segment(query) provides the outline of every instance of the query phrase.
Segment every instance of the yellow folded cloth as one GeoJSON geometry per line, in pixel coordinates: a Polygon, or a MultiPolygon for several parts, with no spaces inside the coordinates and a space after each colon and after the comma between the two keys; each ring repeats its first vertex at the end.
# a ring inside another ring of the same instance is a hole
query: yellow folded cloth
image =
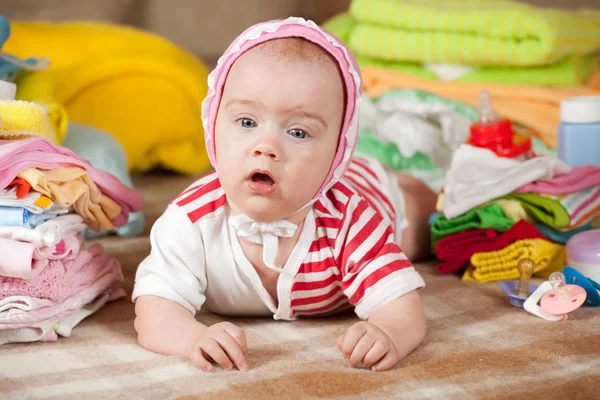
{"type": "Polygon", "coordinates": [[[497,251],[476,253],[472,255],[470,260],[471,265],[465,272],[462,279],[466,281],[489,282],[489,281],[512,280],[520,278],[517,266],[518,261],[523,258],[530,258],[537,264],[534,273],[553,271],[560,271],[566,264],[565,246],[553,243],[543,239],[526,239],[517,241],[501,250],[497,251]]]}
{"type": "Polygon", "coordinates": [[[123,147],[127,155],[129,170],[146,171],[158,166],[184,173],[202,173],[211,168],[204,144],[201,116],[201,103],[207,92],[208,68],[193,55],[157,35],[127,26],[96,22],[67,22],[59,23],[11,21],[11,36],[4,45],[3,50],[24,58],[34,55],[43,55],[51,60],[51,66],[44,71],[22,73],[17,80],[17,98],[39,102],[47,107],[56,135],[56,142],[61,144],[70,120],[101,129],[114,136],[123,147]]]}
{"type": "Polygon", "coordinates": [[[519,201],[511,199],[498,199],[491,202],[498,205],[502,210],[507,217],[516,222],[520,220],[524,220],[528,222],[533,223],[533,219],[529,216],[519,201]]]}
{"type": "Polygon", "coordinates": [[[59,167],[51,170],[42,170],[35,168],[30,168],[21,172],[18,177],[24,179],[31,185],[32,189],[49,197],[59,204],[65,207],[72,207],[85,221],[91,229],[98,231],[100,227],[107,231],[111,231],[114,227],[111,220],[117,217],[121,211],[121,207],[111,199],[102,193],[95,183],[82,168],[74,167],[59,167]]]}
{"type": "Polygon", "coordinates": [[[528,128],[546,144],[551,147],[556,148],[557,142],[557,127],[560,122],[560,101],[568,97],[600,95],[600,92],[588,87],[556,88],[551,88],[517,85],[506,85],[486,83],[470,83],[430,81],[396,71],[374,67],[370,67],[361,69],[365,93],[370,97],[375,98],[392,89],[403,89],[410,88],[428,91],[447,98],[477,107],[479,106],[478,95],[481,90],[488,90],[491,95],[494,107],[498,113],[528,128]]]}
{"type": "Polygon", "coordinates": [[[55,139],[54,131],[51,125],[46,109],[41,105],[34,102],[15,100],[0,101],[0,117],[2,122],[0,125],[0,139],[21,139],[31,137],[44,137],[54,141],[55,139]]]}

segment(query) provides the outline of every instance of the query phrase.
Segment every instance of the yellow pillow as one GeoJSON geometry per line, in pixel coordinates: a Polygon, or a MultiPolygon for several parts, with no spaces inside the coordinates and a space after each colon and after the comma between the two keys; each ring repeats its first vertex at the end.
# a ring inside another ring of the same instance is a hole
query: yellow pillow
{"type": "Polygon", "coordinates": [[[209,170],[210,164],[205,150],[201,117],[201,103],[206,94],[208,70],[198,59],[164,39],[150,33],[124,26],[92,22],[45,23],[36,22],[11,22],[12,33],[3,50],[22,57],[45,56],[51,60],[51,66],[45,71],[23,73],[17,80],[17,98],[35,101],[47,106],[59,144],[65,135],[68,119],[101,129],[113,135],[122,145],[127,154],[129,170],[145,171],[159,165],[182,173],[197,173],[209,170]]]}

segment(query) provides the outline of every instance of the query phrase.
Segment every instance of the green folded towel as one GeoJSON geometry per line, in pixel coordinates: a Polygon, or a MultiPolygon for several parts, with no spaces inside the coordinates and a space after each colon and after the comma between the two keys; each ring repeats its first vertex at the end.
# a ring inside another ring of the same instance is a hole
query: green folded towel
{"type": "Polygon", "coordinates": [[[431,227],[432,239],[431,245],[433,250],[438,241],[447,236],[470,229],[492,229],[503,232],[509,229],[515,222],[506,216],[500,207],[495,203],[485,207],[472,209],[466,213],[457,217],[449,219],[442,215],[435,220],[431,227]]]}
{"type": "Polygon", "coordinates": [[[559,201],[536,194],[532,193],[513,193],[502,197],[502,198],[515,200],[519,202],[528,215],[537,221],[556,229],[560,229],[568,227],[571,223],[569,214],[559,201]]]}
{"type": "MultiPolygon", "coordinates": [[[[556,87],[567,87],[581,85],[589,75],[598,68],[598,57],[594,54],[580,56],[576,55],[565,57],[549,65],[533,66],[510,66],[498,65],[480,67],[455,80],[459,82],[471,82],[543,86],[556,87]]],[[[422,63],[430,60],[415,62],[382,59],[364,55],[361,49],[354,48],[350,45],[361,68],[370,67],[381,67],[397,71],[424,79],[433,80],[439,80],[435,74],[423,67],[422,63]]],[[[358,24],[357,20],[347,12],[329,19],[323,26],[346,43],[350,43],[350,38],[358,24]]],[[[377,42],[379,46],[384,46],[383,42],[377,42]]],[[[390,47],[402,48],[402,46],[395,45],[390,47]]]]}
{"type": "MultiPolygon", "coordinates": [[[[598,58],[594,55],[589,56],[569,56],[553,64],[545,66],[517,67],[500,66],[496,67],[481,67],[457,79],[456,82],[490,83],[512,85],[525,85],[555,87],[569,87],[581,85],[589,75],[598,68],[598,58]]],[[[361,68],[372,67],[382,67],[426,79],[433,80],[439,80],[436,75],[420,65],[415,63],[387,61],[358,56],[357,60],[361,68]]]]}
{"type": "Polygon", "coordinates": [[[351,49],[362,56],[388,60],[440,63],[453,63],[469,65],[496,65],[519,66],[551,64],[569,55],[586,55],[600,50],[600,11],[592,10],[568,11],[538,8],[516,1],[496,0],[352,0],[349,13],[360,22],[350,32],[348,43],[351,49]]]}

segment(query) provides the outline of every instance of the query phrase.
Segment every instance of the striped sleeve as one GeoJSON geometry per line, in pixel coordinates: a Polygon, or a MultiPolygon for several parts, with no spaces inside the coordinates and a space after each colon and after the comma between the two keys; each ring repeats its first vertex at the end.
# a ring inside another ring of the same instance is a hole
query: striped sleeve
{"type": "Polygon", "coordinates": [[[362,319],[368,319],[377,308],[413,290],[424,287],[424,281],[400,248],[394,241],[394,234],[389,222],[383,220],[381,216],[360,196],[356,195],[350,200],[337,237],[336,246],[337,264],[340,270],[342,278],[342,288],[350,303],[355,306],[355,312],[362,319]]]}

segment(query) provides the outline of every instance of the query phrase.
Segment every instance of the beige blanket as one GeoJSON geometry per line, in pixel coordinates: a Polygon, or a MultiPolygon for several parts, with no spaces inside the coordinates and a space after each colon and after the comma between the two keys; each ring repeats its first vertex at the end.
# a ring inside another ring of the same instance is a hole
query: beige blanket
{"type": "MultiPolygon", "coordinates": [[[[133,326],[133,304],[124,300],[108,305],[76,327],[70,338],[60,338],[58,342],[8,345],[0,347],[0,399],[57,398],[90,399],[171,398],[226,399],[311,399],[322,398],[409,399],[432,398],[455,399],[493,398],[502,399],[538,398],[567,399],[600,399],[600,309],[583,308],[574,312],[566,322],[547,322],[511,306],[496,284],[478,284],[462,282],[458,277],[437,275],[431,263],[418,266],[428,285],[422,292],[429,326],[429,333],[425,343],[393,370],[381,373],[348,368],[335,346],[335,338],[357,320],[352,316],[293,322],[281,322],[265,319],[242,319],[234,321],[247,331],[250,350],[250,370],[246,372],[216,370],[212,373],[203,373],[186,361],[154,354],[138,347],[133,326]]],[[[192,180],[163,174],[138,178],[136,183],[145,195],[147,216],[151,223],[164,209],[168,201],[192,180]]],[[[122,262],[126,278],[126,290],[131,293],[136,266],[149,251],[147,232],[144,237],[129,239],[102,239],[108,250],[122,262]]],[[[221,319],[211,315],[200,315],[200,321],[210,324],[221,319]]]]}

